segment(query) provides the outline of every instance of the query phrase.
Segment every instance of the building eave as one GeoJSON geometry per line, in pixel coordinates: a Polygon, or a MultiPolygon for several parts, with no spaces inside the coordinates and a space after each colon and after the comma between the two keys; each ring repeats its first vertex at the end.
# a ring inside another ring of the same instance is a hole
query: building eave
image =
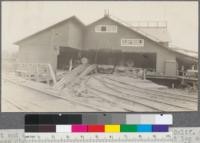
{"type": "Polygon", "coordinates": [[[15,42],[14,43],[15,45],[19,45],[23,42],[29,39],[42,33],[53,28],[62,24],[68,21],[73,19],[77,21],[81,26],[85,27],[85,24],[75,16],[72,16],[68,18],[59,22],[57,22],[57,23],[50,26],[41,30],[30,35],[22,39],[15,42]]]}

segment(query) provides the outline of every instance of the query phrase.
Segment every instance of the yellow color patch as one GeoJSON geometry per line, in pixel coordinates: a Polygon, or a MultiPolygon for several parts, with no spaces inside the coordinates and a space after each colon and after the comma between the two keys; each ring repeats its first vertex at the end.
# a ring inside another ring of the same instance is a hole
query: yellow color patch
{"type": "Polygon", "coordinates": [[[105,132],[120,132],[120,125],[105,125],[105,132]]]}

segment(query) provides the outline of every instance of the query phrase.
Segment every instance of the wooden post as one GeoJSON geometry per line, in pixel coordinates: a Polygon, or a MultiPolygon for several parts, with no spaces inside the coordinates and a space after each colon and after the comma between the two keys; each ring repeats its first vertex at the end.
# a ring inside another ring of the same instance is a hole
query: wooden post
{"type": "Polygon", "coordinates": [[[183,76],[185,76],[184,70],[184,66],[181,66],[182,77],[183,76]]]}
{"type": "Polygon", "coordinates": [[[192,85],[192,89],[195,90],[196,90],[195,80],[194,82],[193,80],[192,85]]]}
{"type": "Polygon", "coordinates": [[[52,78],[54,86],[55,85],[57,81],[56,82],[56,77],[51,65],[49,63],[48,65],[49,69],[51,78],[52,78]]]}
{"type": "Polygon", "coordinates": [[[146,69],[143,69],[143,80],[147,79],[146,78],[146,69]]]}
{"type": "Polygon", "coordinates": [[[172,84],[172,88],[173,90],[175,86],[173,82],[172,84]]]}
{"type": "Polygon", "coordinates": [[[195,70],[195,65],[193,63],[192,68],[192,70],[195,70]]]}
{"type": "Polygon", "coordinates": [[[31,80],[31,64],[28,64],[27,67],[27,79],[30,80],[31,80]]]}
{"type": "Polygon", "coordinates": [[[69,64],[69,71],[72,71],[73,61],[74,60],[70,59],[69,64]]]}
{"type": "Polygon", "coordinates": [[[35,64],[36,72],[36,81],[39,81],[39,65],[37,64],[35,64]]]}

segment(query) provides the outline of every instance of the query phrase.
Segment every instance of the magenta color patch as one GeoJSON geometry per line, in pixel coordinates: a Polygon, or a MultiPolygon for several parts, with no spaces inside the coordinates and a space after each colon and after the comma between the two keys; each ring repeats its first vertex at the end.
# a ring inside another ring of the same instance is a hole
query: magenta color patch
{"type": "Polygon", "coordinates": [[[87,132],[87,125],[72,125],[72,132],[87,132]]]}

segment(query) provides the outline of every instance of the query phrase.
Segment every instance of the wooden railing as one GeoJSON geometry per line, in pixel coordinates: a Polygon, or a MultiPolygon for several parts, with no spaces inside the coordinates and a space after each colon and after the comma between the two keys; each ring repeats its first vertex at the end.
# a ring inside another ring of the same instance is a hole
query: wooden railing
{"type": "Polygon", "coordinates": [[[22,77],[30,80],[34,80],[40,82],[46,81],[49,85],[50,84],[50,80],[51,82],[52,80],[54,85],[56,83],[56,79],[55,74],[53,70],[51,65],[50,64],[42,63],[18,63],[20,64],[16,64],[16,71],[17,75],[21,76],[22,77]]]}

